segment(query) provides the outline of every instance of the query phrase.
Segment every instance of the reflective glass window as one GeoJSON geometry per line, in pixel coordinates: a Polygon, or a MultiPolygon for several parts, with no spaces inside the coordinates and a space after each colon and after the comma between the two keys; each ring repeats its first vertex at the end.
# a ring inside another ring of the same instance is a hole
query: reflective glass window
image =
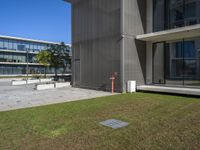
{"type": "Polygon", "coordinates": [[[21,41],[18,41],[17,48],[17,50],[21,51],[25,51],[26,49],[25,43],[21,41]]]}
{"type": "Polygon", "coordinates": [[[21,44],[18,44],[18,48],[16,49],[23,51],[25,51],[25,45],[21,44]]]}
{"type": "Polygon", "coordinates": [[[4,67],[2,66],[0,66],[0,74],[5,74],[3,73],[4,67]]]}
{"type": "Polygon", "coordinates": [[[38,44],[38,49],[40,52],[41,48],[41,44],[38,44]]]}
{"type": "Polygon", "coordinates": [[[154,0],[153,6],[154,10],[153,29],[155,31],[162,31],[162,30],[175,28],[192,25],[200,23],[200,0],[154,0]]]}
{"type": "Polygon", "coordinates": [[[8,43],[8,48],[9,50],[13,50],[13,44],[12,40],[9,40],[8,43]]]}
{"type": "Polygon", "coordinates": [[[33,46],[34,51],[38,51],[38,47],[37,43],[34,43],[34,48],[33,46]]]}
{"type": "Polygon", "coordinates": [[[44,44],[41,44],[41,50],[45,50],[44,44]]]}
{"type": "Polygon", "coordinates": [[[184,57],[187,58],[195,58],[196,54],[195,44],[194,41],[185,41],[184,44],[184,57]]]}
{"type": "Polygon", "coordinates": [[[34,45],[31,41],[30,46],[30,50],[34,50],[34,45]]]}
{"type": "Polygon", "coordinates": [[[3,49],[3,39],[0,39],[0,49],[3,49]]]}
{"type": "Polygon", "coordinates": [[[26,50],[29,50],[30,48],[29,42],[24,42],[24,43],[26,50]]]}
{"type": "Polygon", "coordinates": [[[4,62],[4,52],[0,52],[0,62],[4,62]]]}
{"type": "Polygon", "coordinates": [[[16,40],[13,40],[13,49],[16,50],[17,50],[17,46],[18,44],[16,40]]]}
{"type": "Polygon", "coordinates": [[[175,54],[175,57],[178,58],[182,58],[183,56],[182,46],[183,46],[182,42],[177,42],[173,44],[171,44],[172,48],[175,44],[175,48],[171,49],[174,50],[175,54]]]}
{"type": "Polygon", "coordinates": [[[44,50],[48,49],[47,48],[47,44],[44,44],[44,50]]]}
{"type": "Polygon", "coordinates": [[[169,12],[168,15],[168,25],[169,27],[167,28],[173,28],[180,27],[184,26],[184,1],[182,0],[169,0],[168,3],[169,1],[168,6],[169,10],[167,11],[169,12]]]}
{"type": "Polygon", "coordinates": [[[159,43],[154,44],[153,48],[154,54],[153,56],[155,63],[153,65],[154,70],[153,75],[154,83],[163,83],[161,82],[160,82],[163,76],[164,82],[166,84],[175,85],[196,86],[200,86],[200,38],[195,38],[193,39],[186,39],[179,41],[175,41],[167,43],[165,43],[165,48],[159,47],[159,43]],[[163,60],[165,61],[164,65],[161,64],[163,64],[163,60]],[[163,54],[163,48],[165,52],[163,54]],[[156,62],[155,60],[157,57],[156,62]]]}
{"type": "Polygon", "coordinates": [[[4,42],[4,46],[3,47],[4,49],[8,49],[8,40],[3,40],[4,42]]]}
{"type": "Polygon", "coordinates": [[[164,30],[165,18],[165,10],[164,8],[165,4],[165,0],[154,0],[154,6],[153,4],[154,8],[154,15],[153,13],[154,17],[154,22],[153,24],[154,28],[154,32],[157,31],[159,31],[164,30]]]}

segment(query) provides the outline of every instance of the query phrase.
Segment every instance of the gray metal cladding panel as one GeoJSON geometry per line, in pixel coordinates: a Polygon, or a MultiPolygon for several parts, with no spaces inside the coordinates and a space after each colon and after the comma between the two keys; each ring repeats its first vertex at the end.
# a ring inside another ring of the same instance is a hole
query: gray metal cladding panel
{"type": "Polygon", "coordinates": [[[75,60],[80,59],[80,44],[75,44],[73,47],[73,53],[74,51],[73,56],[73,57],[75,60]]]}
{"type": "Polygon", "coordinates": [[[103,39],[85,43],[81,45],[81,68],[80,72],[81,76],[81,86],[104,90],[109,89],[110,89],[111,85],[111,80],[109,79],[115,71],[119,74],[118,75],[116,82],[116,90],[118,90],[120,81],[119,75],[120,71],[120,59],[119,61],[120,54],[119,43],[116,42],[118,38],[119,37],[112,37],[114,38],[103,39]]]}
{"type": "MultiPolygon", "coordinates": [[[[120,0],[84,0],[72,5],[72,11],[73,41],[74,58],[78,59],[80,56],[80,72],[78,67],[73,69],[75,75],[80,74],[80,85],[76,84],[76,78],[74,81],[76,85],[83,87],[99,89],[105,90],[110,88],[111,82],[109,79],[114,72],[118,72],[118,76],[116,82],[116,91],[119,87],[120,81],[119,75],[120,77],[120,0]],[[75,52],[80,50],[80,54],[79,52],[75,52]]],[[[75,65],[72,66],[76,67],[75,65]]]]}
{"type": "Polygon", "coordinates": [[[80,61],[76,61],[74,62],[75,68],[74,66],[75,70],[74,79],[75,83],[74,81],[75,85],[80,85],[80,74],[76,72],[80,72],[80,61]]]}
{"type": "Polygon", "coordinates": [[[80,70],[80,45],[76,44],[77,45],[73,45],[72,58],[72,77],[73,85],[80,85],[80,72],[79,74],[80,70]]]}
{"type": "Polygon", "coordinates": [[[102,38],[110,36],[115,36],[119,34],[120,34],[120,0],[83,0],[78,3],[74,4],[73,7],[72,14],[73,12],[73,24],[74,28],[73,33],[73,42],[81,42],[89,40],[93,40],[98,38],[102,38]]]}

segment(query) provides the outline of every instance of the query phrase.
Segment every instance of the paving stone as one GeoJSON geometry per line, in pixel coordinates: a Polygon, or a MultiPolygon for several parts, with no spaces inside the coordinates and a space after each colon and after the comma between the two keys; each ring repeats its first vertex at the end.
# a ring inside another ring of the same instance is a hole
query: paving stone
{"type": "Polygon", "coordinates": [[[0,111],[12,110],[15,109],[31,107],[38,106],[46,105],[72,101],[88,99],[105,96],[108,96],[112,94],[108,92],[106,92],[83,89],[68,87],[61,88],[57,89],[49,90],[38,91],[34,90],[34,85],[20,86],[11,86],[10,81],[6,80],[5,81],[1,80],[0,80],[0,111]]]}

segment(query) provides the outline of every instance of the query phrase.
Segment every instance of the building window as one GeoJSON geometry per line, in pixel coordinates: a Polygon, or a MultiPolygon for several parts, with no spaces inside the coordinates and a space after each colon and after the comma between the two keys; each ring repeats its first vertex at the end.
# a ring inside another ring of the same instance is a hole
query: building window
{"type": "Polygon", "coordinates": [[[17,46],[18,44],[16,40],[13,40],[13,50],[17,50],[17,46]]]}
{"type": "Polygon", "coordinates": [[[13,44],[12,40],[9,40],[8,43],[8,48],[9,50],[13,50],[13,44]]]}
{"type": "Polygon", "coordinates": [[[3,47],[4,49],[8,49],[8,40],[3,40],[3,47]]]}
{"type": "Polygon", "coordinates": [[[168,28],[173,28],[180,27],[184,26],[184,5],[183,0],[168,0],[168,10],[169,8],[168,12],[170,13],[167,14],[168,18],[168,28]]]}
{"type": "Polygon", "coordinates": [[[0,39],[0,49],[3,49],[3,39],[0,39]]]}
{"type": "Polygon", "coordinates": [[[35,42],[34,46],[33,50],[34,48],[34,52],[37,52],[38,50],[38,44],[36,43],[35,42]]]}
{"type": "Polygon", "coordinates": [[[19,44],[17,48],[17,50],[24,51],[25,51],[26,47],[25,49],[25,45],[19,44]]]}
{"type": "Polygon", "coordinates": [[[154,33],[156,31],[162,31],[162,30],[175,28],[192,25],[200,23],[200,0],[154,0],[153,4],[154,8],[154,16],[153,23],[154,21],[153,29],[154,33]]]}
{"type": "Polygon", "coordinates": [[[154,22],[153,24],[154,32],[164,30],[165,26],[165,8],[164,10],[165,4],[165,0],[154,0],[154,6],[153,4],[154,8],[153,7],[154,11],[154,15],[153,13],[154,22]]]}
{"type": "Polygon", "coordinates": [[[34,45],[31,41],[30,46],[30,50],[33,51],[34,49],[34,45]]]}
{"type": "Polygon", "coordinates": [[[195,58],[196,54],[195,43],[195,41],[188,41],[184,42],[184,57],[187,58],[195,58]]]}
{"type": "Polygon", "coordinates": [[[31,49],[30,48],[29,42],[25,42],[24,45],[25,45],[25,49],[27,50],[31,49]]]}
{"type": "Polygon", "coordinates": [[[153,68],[154,68],[153,75],[153,80],[155,84],[157,83],[161,84],[162,83],[173,85],[181,85],[192,86],[196,86],[200,87],[200,48],[199,44],[200,42],[200,38],[196,38],[192,39],[185,39],[180,41],[168,42],[164,43],[163,47],[163,43],[155,43],[153,47],[153,61],[154,59],[153,68]]]}

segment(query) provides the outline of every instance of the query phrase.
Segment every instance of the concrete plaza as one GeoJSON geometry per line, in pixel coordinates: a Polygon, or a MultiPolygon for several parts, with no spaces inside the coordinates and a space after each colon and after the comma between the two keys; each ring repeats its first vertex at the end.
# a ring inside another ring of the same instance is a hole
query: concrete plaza
{"type": "Polygon", "coordinates": [[[83,89],[68,87],[55,89],[38,91],[34,89],[34,85],[15,86],[11,86],[11,83],[9,79],[5,80],[4,79],[0,79],[0,111],[4,111],[30,107],[46,105],[51,104],[60,103],[79,100],[89,99],[99,97],[108,96],[112,94],[108,92],[106,92],[83,89]]]}

